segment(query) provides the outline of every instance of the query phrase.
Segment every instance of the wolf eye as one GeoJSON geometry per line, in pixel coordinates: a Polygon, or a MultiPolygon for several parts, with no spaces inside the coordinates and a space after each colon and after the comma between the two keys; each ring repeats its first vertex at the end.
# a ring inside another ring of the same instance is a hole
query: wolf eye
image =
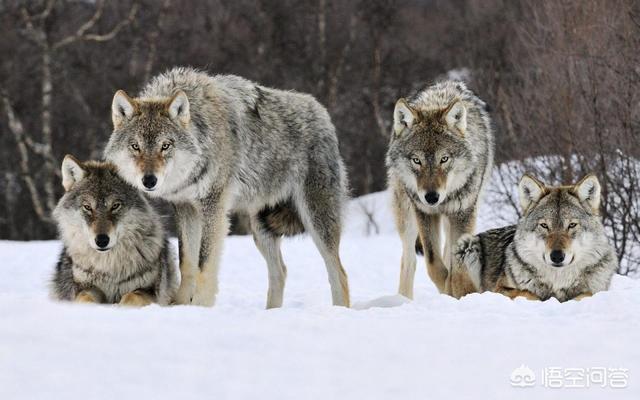
{"type": "Polygon", "coordinates": [[[121,207],[121,203],[117,202],[113,204],[111,208],[111,211],[115,211],[119,209],[121,207]]]}
{"type": "Polygon", "coordinates": [[[449,159],[449,157],[447,156],[443,156],[440,161],[442,163],[446,163],[449,159]]]}
{"type": "Polygon", "coordinates": [[[540,226],[543,228],[548,230],[549,228],[547,224],[545,223],[540,223],[540,226]]]}
{"type": "Polygon", "coordinates": [[[90,205],[85,204],[82,206],[85,211],[90,212],[92,211],[92,209],[90,205]]]}
{"type": "Polygon", "coordinates": [[[573,222],[569,224],[568,227],[570,229],[572,229],[576,227],[577,225],[577,223],[573,222]]]}
{"type": "Polygon", "coordinates": [[[172,145],[169,143],[163,143],[161,148],[164,152],[165,151],[172,145]]]}
{"type": "Polygon", "coordinates": [[[419,158],[414,157],[413,159],[412,157],[412,162],[417,165],[421,165],[421,162],[419,158]]]}
{"type": "Polygon", "coordinates": [[[137,143],[133,143],[132,145],[131,143],[131,148],[136,151],[139,151],[140,149],[139,145],[137,143]]]}

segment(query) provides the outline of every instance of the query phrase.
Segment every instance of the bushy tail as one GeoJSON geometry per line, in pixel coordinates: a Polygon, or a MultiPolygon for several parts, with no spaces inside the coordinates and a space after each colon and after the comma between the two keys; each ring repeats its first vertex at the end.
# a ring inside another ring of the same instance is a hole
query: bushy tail
{"type": "Polygon", "coordinates": [[[304,233],[305,229],[295,208],[291,202],[280,203],[272,206],[266,207],[258,213],[258,218],[264,229],[278,236],[293,236],[299,234],[304,233]]]}

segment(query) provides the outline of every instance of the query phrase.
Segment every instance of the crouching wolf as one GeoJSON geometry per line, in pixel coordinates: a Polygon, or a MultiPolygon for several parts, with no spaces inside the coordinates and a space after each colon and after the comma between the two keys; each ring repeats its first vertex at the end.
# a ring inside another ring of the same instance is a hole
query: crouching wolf
{"type": "Polygon", "coordinates": [[[618,266],[616,254],[606,237],[599,213],[600,197],[600,186],[597,178],[590,174],[573,186],[548,187],[533,177],[525,175],[518,186],[523,215],[517,225],[491,230],[475,236],[462,237],[458,244],[452,280],[452,295],[459,297],[471,292],[495,291],[513,298],[518,296],[543,300],[554,297],[562,302],[572,299],[578,299],[608,289],[612,277],[618,266]]]}
{"type": "Polygon", "coordinates": [[[118,165],[123,178],[149,194],[172,202],[175,207],[179,237],[181,282],[176,301],[181,304],[213,305],[218,288],[217,275],[223,240],[228,231],[227,213],[234,211],[246,211],[251,217],[251,226],[255,243],[267,262],[269,282],[267,308],[282,306],[286,269],[280,250],[280,237],[308,231],[326,263],[334,305],[349,306],[348,280],[339,256],[342,211],[346,196],[346,177],[334,127],[326,110],[310,95],[268,88],[236,76],[213,76],[187,68],[176,68],[152,79],[135,100],[122,91],[115,93],[112,105],[113,132],[105,152],[105,157],[118,165]]]}
{"type": "Polygon", "coordinates": [[[446,81],[427,88],[408,100],[398,99],[394,112],[394,126],[386,161],[396,223],[403,245],[400,276],[399,293],[409,298],[413,298],[413,287],[416,263],[415,247],[417,236],[426,255],[428,274],[440,292],[448,293],[448,269],[451,256],[451,248],[462,234],[473,232],[480,195],[490,175],[493,163],[494,139],[490,121],[486,111],[486,105],[460,82],[446,81]],[[446,222],[444,254],[441,254],[441,221],[446,222]]]}
{"type": "Polygon", "coordinates": [[[173,257],[159,217],[142,194],[138,190],[122,180],[117,174],[115,166],[109,163],[91,161],[82,163],[71,156],[66,156],[62,164],[62,175],[65,192],[54,211],[53,215],[58,225],[63,247],[52,281],[52,294],[56,299],[95,303],[119,303],[123,305],[142,306],[155,302],[164,305],[171,303],[177,287],[176,272],[173,257]]]}

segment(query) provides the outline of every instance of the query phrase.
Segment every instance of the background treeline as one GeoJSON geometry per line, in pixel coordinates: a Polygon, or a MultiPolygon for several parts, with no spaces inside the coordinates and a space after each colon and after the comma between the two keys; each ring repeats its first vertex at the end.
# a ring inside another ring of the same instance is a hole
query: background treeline
{"type": "Polygon", "coordinates": [[[622,273],[637,268],[640,236],[639,166],[640,146],[640,3],[632,0],[552,0],[530,1],[494,0],[358,0],[266,0],[202,1],[190,0],[90,1],[70,0],[0,1],[0,239],[50,239],[56,234],[49,215],[61,191],[58,169],[63,154],[70,152],[83,159],[99,157],[111,131],[110,106],[113,93],[121,87],[133,95],[149,77],[174,65],[194,65],[215,73],[235,73],[267,85],[313,93],[329,110],[338,129],[342,154],[347,164],[354,196],[385,188],[384,158],[395,100],[447,75],[464,79],[491,106],[497,134],[497,159],[505,183],[500,194],[506,207],[515,207],[512,183],[524,169],[535,171],[550,183],[570,183],[588,171],[596,172],[604,185],[604,219],[624,265],[622,273]]]}

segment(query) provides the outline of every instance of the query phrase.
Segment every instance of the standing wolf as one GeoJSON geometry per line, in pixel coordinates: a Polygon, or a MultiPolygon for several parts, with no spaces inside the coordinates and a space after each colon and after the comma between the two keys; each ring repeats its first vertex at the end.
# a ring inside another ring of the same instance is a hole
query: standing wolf
{"type": "Polygon", "coordinates": [[[416,261],[415,244],[418,236],[426,256],[428,274],[440,292],[447,292],[448,265],[452,246],[462,234],[473,232],[481,192],[490,175],[493,163],[494,141],[490,120],[485,110],[486,105],[460,82],[445,81],[426,88],[408,100],[400,99],[395,106],[393,131],[387,157],[389,185],[393,193],[393,207],[397,226],[403,245],[399,290],[400,294],[412,299],[416,261]],[[448,223],[443,254],[441,256],[441,219],[448,223]]]}
{"type": "Polygon", "coordinates": [[[114,130],[105,152],[106,158],[117,164],[121,174],[126,180],[153,196],[168,200],[174,204],[179,232],[181,283],[176,300],[182,304],[213,305],[218,288],[217,281],[218,267],[223,241],[228,229],[227,214],[231,211],[246,211],[250,216],[255,243],[267,262],[269,281],[267,308],[278,307],[282,305],[286,271],[280,249],[280,237],[309,231],[325,262],[331,287],[333,304],[349,306],[348,280],[339,257],[342,211],[346,196],[346,178],[334,127],[326,110],[310,95],[267,88],[236,76],[212,76],[187,68],[176,68],[154,78],[135,100],[120,90],[115,94],[112,106],[114,130]]]}
{"type": "Polygon", "coordinates": [[[518,186],[523,215],[517,225],[491,230],[475,236],[468,236],[461,238],[457,249],[452,281],[452,295],[459,297],[471,292],[495,291],[513,298],[517,296],[545,300],[553,296],[562,302],[572,299],[578,299],[608,288],[612,277],[618,266],[616,254],[606,237],[599,213],[600,199],[600,186],[597,178],[589,174],[574,186],[548,187],[531,176],[525,175],[518,186]]]}
{"type": "Polygon", "coordinates": [[[58,299],[97,303],[119,303],[125,305],[142,306],[154,302],[165,305],[171,302],[177,288],[176,272],[173,257],[159,217],[141,193],[118,176],[114,164],[92,161],[81,163],[71,156],[66,156],[62,165],[63,185],[66,191],[52,214],[57,222],[64,247],[61,253],[52,282],[53,296],[58,299]]]}

